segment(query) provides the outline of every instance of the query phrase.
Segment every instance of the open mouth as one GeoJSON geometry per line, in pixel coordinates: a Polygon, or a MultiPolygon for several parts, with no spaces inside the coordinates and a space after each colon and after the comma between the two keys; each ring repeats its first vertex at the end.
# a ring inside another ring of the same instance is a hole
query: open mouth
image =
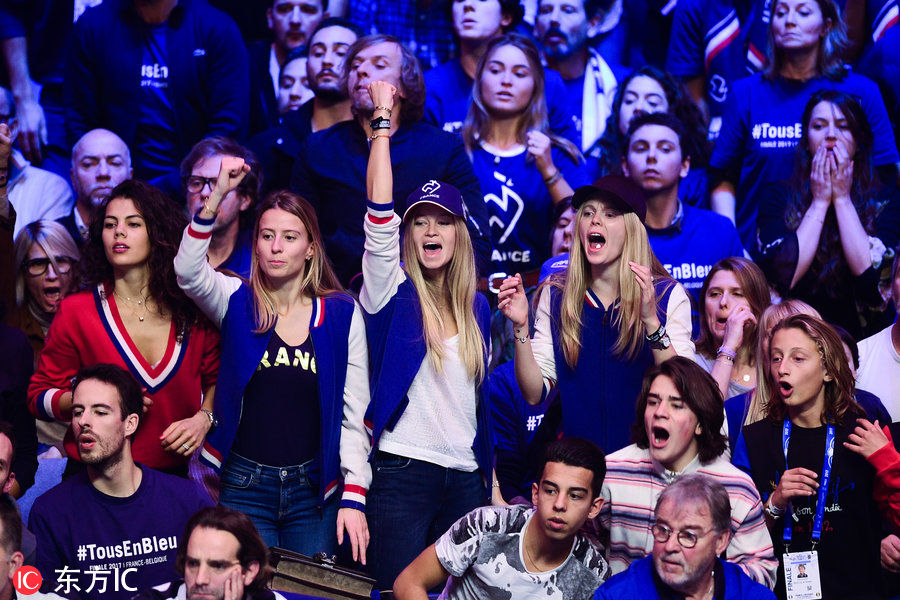
{"type": "Polygon", "coordinates": [[[427,242],[423,244],[423,248],[427,256],[435,255],[441,251],[442,245],[436,242],[427,242]]]}
{"type": "Polygon", "coordinates": [[[51,304],[58,304],[61,298],[61,288],[57,286],[49,286],[44,288],[43,293],[46,300],[51,304]]]}
{"type": "Polygon", "coordinates": [[[124,244],[115,244],[113,247],[113,251],[117,253],[121,253],[127,251],[130,247],[124,244]]]}
{"type": "Polygon", "coordinates": [[[588,236],[588,243],[589,249],[594,250],[599,250],[606,242],[605,238],[602,234],[598,233],[590,233],[588,236]]]}
{"type": "Polygon", "coordinates": [[[791,395],[793,388],[791,384],[786,381],[782,381],[778,383],[780,391],[783,397],[787,397],[791,395]]]}
{"type": "Polygon", "coordinates": [[[661,427],[656,426],[651,428],[651,434],[653,442],[655,446],[664,446],[668,440],[670,436],[669,432],[665,429],[661,427]]]}

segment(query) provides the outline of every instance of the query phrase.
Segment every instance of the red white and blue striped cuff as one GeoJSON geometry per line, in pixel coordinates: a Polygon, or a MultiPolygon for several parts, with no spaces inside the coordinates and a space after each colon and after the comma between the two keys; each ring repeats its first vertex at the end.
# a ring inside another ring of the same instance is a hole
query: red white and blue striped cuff
{"type": "Polygon", "coordinates": [[[43,420],[53,421],[61,419],[61,414],[59,408],[59,401],[62,395],[68,390],[56,388],[50,388],[41,394],[37,403],[38,410],[43,420]]]}
{"type": "Polygon", "coordinates": [[[366,201],[368,217],[370,221],[376,224],[383,224],[388,222],[394,216],[393,203],[387,204],[376,204],[369,200],[366,201]]]}
{"type": "Polygon", "coordinates": [[[213,226],[216,220],[215,216],[210,219],[204,219],[199,216],[199,211],[193,218],[188,228],[188,235],[198,239],[206,239],[211,237],[213,226]]]}
{"type": "Polygon", "coordinates": [[[345,484],[340,505],[341,508],[353,508],[364,512],[366,504],[366,489],[357,485],[345,484]]]}

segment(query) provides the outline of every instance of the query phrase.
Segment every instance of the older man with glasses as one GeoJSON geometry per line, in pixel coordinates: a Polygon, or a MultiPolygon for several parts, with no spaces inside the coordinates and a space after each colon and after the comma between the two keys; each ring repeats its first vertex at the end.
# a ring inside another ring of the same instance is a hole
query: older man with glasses
{"type": "Polygon", "coordinates": [[[598,589],[593,600],[684,598],[688,600],[722,599],[727,600],[767,600],[776,598],[771,590],[749,578],[738,566],[717,558],[725,551],[731,537],[731,511],[729,497],[725,487],[710,477],[696,473],[682,476],[663,490],[656,505],[654,523],[650,529],[654,540],[652,555],[633,563],[628,570],[613,577],[598,589]]]}

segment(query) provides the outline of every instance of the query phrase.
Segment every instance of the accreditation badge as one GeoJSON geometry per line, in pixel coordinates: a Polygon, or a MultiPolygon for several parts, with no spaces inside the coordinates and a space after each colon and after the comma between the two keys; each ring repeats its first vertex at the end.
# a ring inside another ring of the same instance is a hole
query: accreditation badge
{"type": "Polygon", "coordinates": [[[788,553],[783,555],[784,578],[787,600],[814,600],[823,598],[819,569],[818,557],[816,551],[788,553]]]}

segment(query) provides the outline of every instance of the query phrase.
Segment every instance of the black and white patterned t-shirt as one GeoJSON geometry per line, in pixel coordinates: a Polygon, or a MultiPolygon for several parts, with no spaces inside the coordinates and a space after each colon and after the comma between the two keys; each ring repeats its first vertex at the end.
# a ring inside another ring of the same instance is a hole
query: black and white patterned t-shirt
{"type": "Polygon", "coordinates": [[[526,569],[522,553],[522,542],[526,528],[535,512],[533,507],[519,505],[506,507],[482,507],[471,512],[456,522],[435,544],[438,559],[451,576],[439,599],[465,600],[539,598],[546,600],[590,599],[597,587],[609,577],[610,569],[602,555],[602,550],[580,534],[575,539],[569,556],[558,568],[545,572],[531,572],[526,569]]]}

